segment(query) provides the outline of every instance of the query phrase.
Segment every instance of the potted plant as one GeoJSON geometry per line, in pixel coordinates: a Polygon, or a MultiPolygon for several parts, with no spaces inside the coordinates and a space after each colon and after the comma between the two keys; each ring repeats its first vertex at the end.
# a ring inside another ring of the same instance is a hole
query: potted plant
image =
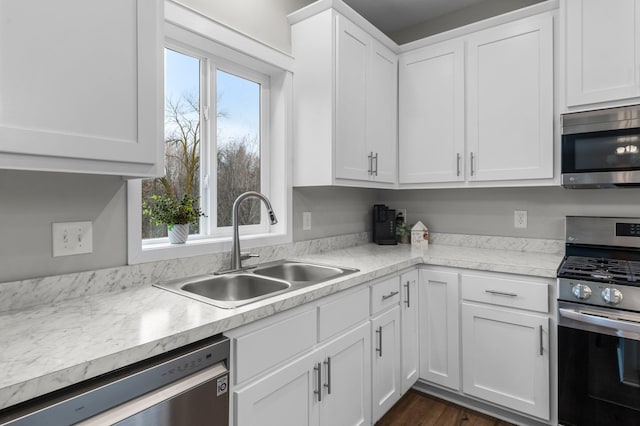
{"type": "Polygon", "coordinates": [[[404,222],[402,222],[396,225],[396,235],[400,237],[399,242],[403,244],[409,244],[410,242],[411,228],[404,222]]]}
{"type": "Polygon", "coordinates": [[[198,221],[201,216],[205,216],[198,205],[198,197],[194,197],[189,194],[186,194],[178,201],[175,197],[167,195],[151,195],[149,200],[143,203],[143,213],[153,219],[158,225],[165,224],[167,225],[169,241],[173,244],[182,244],[186,242],[189,234],[189,225],[198,221]]]}

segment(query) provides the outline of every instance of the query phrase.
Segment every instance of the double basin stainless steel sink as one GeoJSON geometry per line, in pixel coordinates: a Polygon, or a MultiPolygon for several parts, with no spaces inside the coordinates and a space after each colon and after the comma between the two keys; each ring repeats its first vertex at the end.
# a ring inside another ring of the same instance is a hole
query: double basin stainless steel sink
{"type": "Polygon", "coordinates": [[[258,266],[254,269],[220,275],[202,275],[155,284],[154,286],[219,307],[228,309],[238,307],[274,296],[358,272],[357,269],[339,267],[286,260],[282,260],[258,266]]]}

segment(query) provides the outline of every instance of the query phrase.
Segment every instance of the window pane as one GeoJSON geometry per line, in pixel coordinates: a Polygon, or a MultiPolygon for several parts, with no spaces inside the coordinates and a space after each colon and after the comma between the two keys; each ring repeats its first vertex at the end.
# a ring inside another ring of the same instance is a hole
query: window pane
{"type": "MultiPolygon", "coordinates": [[[[246,191],[260,191],[260,85],[252,81],[218,70],[216,74],[217,84],[217,216],[217,227],[231,226],[231,216],[233,202],[237,196],[246,191]]],[[[248,199],[242,203],[239,213],[239,225],[259,224],[261,204],[257,199],[248,199]]]]}
{"type": "MultiPolygon", "coordinates": [[[[152,196],[170,197],[180,202],[185,195],[199,199],[200,189],[200,60],[196,58],[165,48],[165,127],[166,173],[164,178],[143,180],[142,191],[143,211],[153,204],[152,196]]],[[[142,223],[142,238],[167,237],[166,225],[157,225],[148,214],[143,214],[142,223]]],[[[198,223],[190,225],[190,233],[198,233],[198,223]]]]}

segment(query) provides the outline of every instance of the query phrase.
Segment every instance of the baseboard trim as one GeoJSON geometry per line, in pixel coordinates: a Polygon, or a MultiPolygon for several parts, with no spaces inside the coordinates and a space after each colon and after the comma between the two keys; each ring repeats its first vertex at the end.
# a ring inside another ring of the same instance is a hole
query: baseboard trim
{"type": "Polygon", "coordinates": [[[552,423],[538,420],[511,412],[490,404],[441,388],[419,380],[412,388],[418,391],[442,399],[487,415],[519,425],[532,426],[547,426],[552,423]]]}

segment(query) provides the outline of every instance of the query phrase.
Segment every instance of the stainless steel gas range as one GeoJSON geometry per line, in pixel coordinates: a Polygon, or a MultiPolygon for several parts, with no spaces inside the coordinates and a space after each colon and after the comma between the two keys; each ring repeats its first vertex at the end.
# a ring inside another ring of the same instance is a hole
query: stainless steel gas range
{"type": "Polygon", "coordinates": [[[559,423],[563,425],[640,425],[640,218],[570,217],[566,217],[565,257],[558,270],[558,397],[559,423]]]}

